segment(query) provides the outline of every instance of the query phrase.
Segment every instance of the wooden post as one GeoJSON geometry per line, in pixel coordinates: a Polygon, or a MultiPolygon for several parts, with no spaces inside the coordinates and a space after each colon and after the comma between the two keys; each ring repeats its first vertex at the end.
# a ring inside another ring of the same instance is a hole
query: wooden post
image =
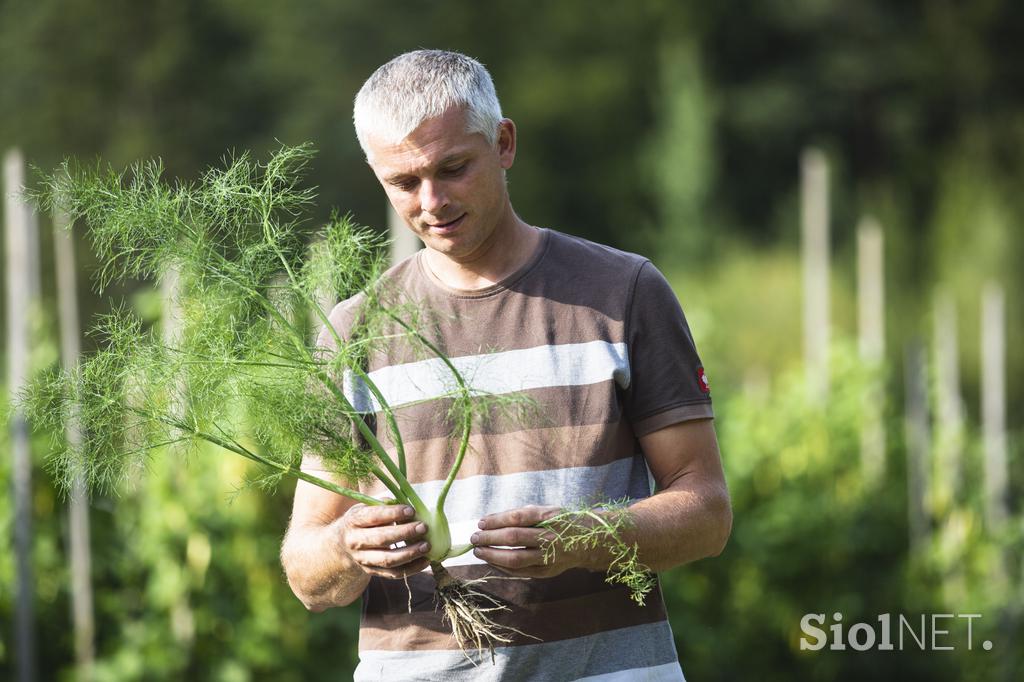
{"type": "Polygon", "coordinates": [[[925,353],[920,340],[915,340],[906,348],[904,368],[905,396],[905,430],[907,461],[909,531],[911,549],[917,549],[926,545],[930,530],[926,499],[926,495],[929,488],[929,470],[930,436],[928,408],[928,389],[925,353]]]}
{"type": "MultiPolygon", "coordinates": [[[[179,346],[183,327],[182,292],[181,272],[173,266],[167,266],[161,276],[160,287],[162,302],[162,337],[165,345],[174,348],[179,346]]],[[[194,641],[194,617],[188,601],[187,589],[171,607],[171,629],[178,647],[190,648],[194,641]]],[[[178,494],[188,476],[182,467],[169,466],[169,457],[161,457],[161,469],[156,472],[147,472],[147,476],[153,481],[154,486],[167,486],[173,496],[178,494]],[[166,475],[170,469],[172,475],[166,475]]],[[[172,409],[180,416],[184,416],[187,408],[187,385],[183,382],[173,387],[174,395],[171,402],[172,409]]],[[[147,500],[143,499],[141,504],[146,504],[147,500]]]]}
{"type": "MultiPolygon", "coordinates": [[[[20,195],[24,185],[24,161],[20,150],[14,149],[5,153],[3,185],[5,223],[7,318],[7,362],[8,386],[13,396],[26,381],[30,355],[30,339],[31,318],[38,299],[38,256],[38,236],[31,233],[32,225],[29,208],[20,195]]],[[[35,623],[33,603],[34,585],[31,560],[32,540],[31,497],[31,461],[27,424],[23,414],[16,412],[11,417],[13,495],[14,501],[15,602],[16,680],[29,682],[35,679],[35,623]]]]}
{"type": "Polygon", "coordinates": [[[806,149],[801,158],[801,217],[802,237],[804,349],[809,389],[813,395],[823,400],[828,394],[829,310],[829,215],[827,162],[822,151],[815,149],[806,149]]]}
{"type": "Polygon", "coordinates": [[[414,254],[421,248],[422,243],[419,239],[408,227],[388,202],[387,209],[389,237],[391,242],[390,247],[390,261],[393,265],[414,254]]]}
{"type": "Polygon", "coordinates": [[[962,602],[966,589],[964,562],[966,558],[967,527],[964,515],[958,507],[963,495],[964,461],[964,409],[960,389],[959,352],[956,302],[949,291],[938,290],[935,297],[934,316],[935,420],[934,451],[932,466],[933,483],[930,497],[932,517],[935,521],[942,552],[949,564],[944,572],[942,592],[947,603],[962,602]]]}
{"type": "MultiPolygon", "coordinates": [[[[91,678],[94,655],[94,632],[93,599],[91,583],[91,558],[88,496],[84,480],[80,474],[74,477],[69,503],[69,522],[72,618],[78,679],[87,680],[91,678]]],[[[80,325],[78,308],[73,233],[66,214],[56,210],[53,217],[53,229],[62,363],[65,370],[71,370],[77,365],[80,353],[80,325]]],[[[72,447],[77,447],[81,439],[78,423],[69,423],[66,435],[72,447]]]]}
{"type": "Polygon", "coordinates": [[[938,291],[935,300],[934,338],[936,381],[936,422],[933,495],[932,500],[932,511],[938,517],[946,515],[954,508],[961,493],[963,474],[964,409],[960,389],[959,351],[956,304],[949,291],[938,291]]]}
{"type": "Polygon", "coordinates": [[[884,418],[885,393],[884,380],[880,373],[884,358],[884,277],[883,236],[881,228],[877,221],[870,217],[864,217],[857,228],[858,242],[858,310],[859,352],[862,360],[872,373],[871,383],[863,397],[863,405],[861,435],[861,461],[865,479],[871,482],[881,480],[886,468],[886,438],[884,418]]]}
{"type": "Polygon", "coordinates": [[[875,218],[867,216],[858,224],[858,300],[859,348],[861,357],[870,362],[879,362],[883,359],[885,347],[884,292],[884,266],[883,249],[884,241],[881,227],[875,218]]]}
{"type": "Polygon", "coordinates": [[[982,368],[982,412],[984,443],[984,482],[986,522],[990,532],[995,533],[1003,528],[1009,515],[1008,506],[1008,472],[1006,430],[1006,347],[1005,296],[1002,287],[992,281],[985,285],[982,296],[981,364],[982,368]]]}
{"type": "MultiPolygon", "coordinates": [[[[316,291],[314,295],[314,305],[320,308],[326,316],[329,316],[334,307],[338,303],[337,294],[328,286],[324,286],[316,291]]],[[[315,310],[311,308],[308,312],[309,324],[310,343],[315,344],[320,332],[324,327],[323,322],[317,314],[315,310]]],[[[313,245],[311,245],[307,255],[311,258],[313,249],[313,245]]]]}
{"type": "MultiPolygon", "coordinates": [[[[175,267],[168,265],[160,275],[159,283],[161,300],[161,335],[164,345],[171,348],[177,347],[182,323],[182,311],[180,305],[180,274],[175,267]]],[[[184,414],[185,408],[184,385],[175,385],[172,390],[171,404],[179,416],[184,414]]]]}
{"type": "Polygon", "coordinates": [[[172,267],[167,267],[161,277],[160,283],[162,304],[161,330],[164,344],[171,346],[176,345],[181,325],[181,312],[179,304],[180,292],[180,277],[178,271],[172,267]]]}

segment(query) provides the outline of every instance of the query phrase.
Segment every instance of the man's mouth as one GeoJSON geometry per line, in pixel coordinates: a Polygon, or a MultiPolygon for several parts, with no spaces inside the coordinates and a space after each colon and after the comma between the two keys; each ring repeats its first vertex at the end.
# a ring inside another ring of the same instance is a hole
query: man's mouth
{"type": "Polygon", "coordinates": [[[430,224],[428,222],[428,226],[431,231],[443,233],[452,231],[461,223],[466,214],[463,214],[452,220],[444,223],[430,224]]]}

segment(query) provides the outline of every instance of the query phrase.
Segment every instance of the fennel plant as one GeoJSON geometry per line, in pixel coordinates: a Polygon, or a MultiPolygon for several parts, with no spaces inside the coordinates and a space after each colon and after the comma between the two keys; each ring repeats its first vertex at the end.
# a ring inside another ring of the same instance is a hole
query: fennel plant
{"type": "MultiPolygon", "coordinates": [[[[289,475],[368,505],[409,504],[427,527],[438,603],[460,647],[481,649],[508,642],[514,629],[498,625],[489,615],[506,607],[478,588],[479,581],[462,582],[452,577],[440,563],[471,548],[453,547],[444,502],[466,455],[474,419],[517,406],[517,396],[486,394],[473,389],[449,358],[421,330],[420,309],[380,278],[385,266],[385,242],[374,233],[336,214],[308,244],[306,215],[316,196],[299,183],[314,152],[309,144],[281,148],[262,164],[244,154],[229,158],[193,183],[168,183],[158,161],[138,163],[125,172],[67,161],[30,193],[43,210],[58,208],[84,224],[100,264],[96,274],[98,289],[127,278],[160,278],[172,268],[180,279],[180,331],[169,341],[121,306],[102,318],[92,332],[100,338],[99,350],[68,371],[54,370],[32,384],[19,400],[35,426],[60,435],[67,420],[77,419],[82,436],[77,443],[56,437],[49,467],[65,489],[79,475],[91,490],[115,490],[139,471],[155,452],[171,449],[191,450],[204,441],[263,465],[259,483],[270,487],[289,475]],[[407,479],[406,457],[394,410],[366,371],[368,357],[398,342],[441,360],[451,374],[449,419],[456,425],[454,460],[437,500],[423,500],[407,479]],[[300,469],[303,453],[313,454],[350,486],[374,478],[386,488],[391,499],[379,499],[300,469]],[[344,340],[328,321],[329,308],[321,302],[346,299],[358,294],[361,298],[356,324],[344,340]],[[365,411],[359,410],[344,386],[358,385],[372,395],[395,455],[384,449],[365,411]],[[309,325],[325,328],[331,343],[324,349],[309,346],[309,325]]],[[[601,533],[593,531],[590,517],[565,513],[550,525],[562,543],[608,542],[623,523],[604,520],[601,533]]]]}

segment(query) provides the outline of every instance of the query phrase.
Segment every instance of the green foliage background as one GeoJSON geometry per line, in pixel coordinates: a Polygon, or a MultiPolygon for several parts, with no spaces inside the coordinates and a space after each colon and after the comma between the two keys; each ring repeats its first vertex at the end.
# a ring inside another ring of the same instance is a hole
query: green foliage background
{"type": "MultiPolygon", "coordinates": [[[[375,67],[397,53],[422,46],[464,50],[490,67],[505,111],[519,125],[519,155],[509,178],[513,202],[526,220],[650,255],[669,274],[691,323],[714,389],[719,434],[737,519],[724,555],[662,576],[684,670],[691,679],[1012,679],[1021,661],[1021,425],[1024,420],[1022,270],[1024,202],[1024,5],[1011,2],[698,2],[659,0],[608,3],[348,2],[0,0],[0,149],[18,145],[35,164],[48,169],[66,155],[100,156],[117,166],[160,155],[170,175],[192,178],[230,149],[265,152],[309,139],[321,150],[309,175],[325,220],[334,205],[369,225],[384,225],[384,197],[362,160],[349,120],[353,93],[375,67]],[[967,493],[950,515],[936,520],[935,545],[913,554],[907,548],[905,454],[902,443],[902,356],[908,340],[930,336],[933,293],[940,285],[953,293],[959,307],[961,365],[967,418],[967,493]],[[801,380],[798,158],[810,143],[825,149],[831,165],[835,355],[832,399],[825,410],[803,394],[801,380]],[[889,468],[885,480],[869,485],[858,474],[859,394],[866,376],[849,345],[855,331],[854,226],[862,213],[877,215],[886,230],[887,360],[881,372],[888,400],[889,468]],[[981,525],[978,322],[981,285],[992,278],[1007,290],[1012,527],[1006,538],[990,539],[981,525]],[[851,623],[886,613],[982,612],[993,652],[799,652],[800,615],[838,611],[851,623]],[[1004,583],[991,577],[1001,551],[1015,558],[1004,583]]],[[[162,460],[123,497],[96,499],[91,510],[101,679],[345,679],[354,663],[356,608],[308,614],[286,588],[276,557],[290,502],[290,483],[271,497],[252,490],[233,494],[248,471],[241,462],[199,451],[188,464],[162,460]]],[[[36,600],[42,677],[72,677],[64,506],[41,468],[34,477],[36,600]]],[[[0,677],[13,667],[10,497],[0,496],[0,677]]],[[[96,264],[79,248],[83,320],[124,297],[157,320],[149,281],[90,295],[89,277],[96,264]]],[[[50,238],[43,232],[44,303],[39,364],[55,358],[50,238]]],[[[0,482],[9,490],[7,439],[0,441],[0,482]]]]}

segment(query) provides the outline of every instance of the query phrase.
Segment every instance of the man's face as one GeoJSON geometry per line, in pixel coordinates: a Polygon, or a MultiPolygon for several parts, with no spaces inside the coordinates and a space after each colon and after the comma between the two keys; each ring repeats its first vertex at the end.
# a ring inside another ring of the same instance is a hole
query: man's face
{"type": "Polygon", "coordinates": [[[427,120],[397,144],[385,143],[370,133],[367,140],[368,161],[396,211],[427,247],[457,262],[469,262],[482,255],[495,240],[499,225],[511,216],[503,170],[511,167],[515,152],[515,127],[508,119],[501,121],[497,144],[492,147],[480,133],[467,134],[464,111],[453,108],[443,115],[427,120]]]}

